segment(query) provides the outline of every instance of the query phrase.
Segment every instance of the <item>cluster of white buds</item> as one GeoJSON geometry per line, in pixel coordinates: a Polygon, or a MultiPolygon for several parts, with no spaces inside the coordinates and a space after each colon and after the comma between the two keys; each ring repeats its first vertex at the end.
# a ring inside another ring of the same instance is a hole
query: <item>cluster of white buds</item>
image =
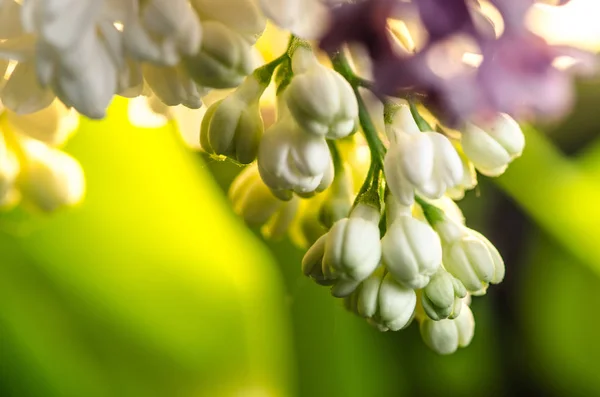
{"type": "Polygon", "coordinates": [[[227,157],[241,163],[253,162],[233,183],[230,192],[235,211],[251,225],[261,225],[265,236],[280,237],[288,231],[292,240],[308,249],[302,263],[302,272],[320,285],[330,287],[333,296],[344,299],[346,307],[383,331],[404,329],[416,318],[426,345],[441,354],[448,354],[469,344],[474,334],[474,320],[469,304],[472,296],[485,294],[489,285],[501,282],[504,276],[504,263],[496,248],[482,235],[466,227],[464,217],[453,199],[459,199],[477,184],[476,170],[487,176],[499,176],[524,148],[524,137],[517,123],[506,115],[500,115],[490,122],[466,123],[461,133],[438,124],[434,129],[425,119],[416,104],[389,100],[381,106],[366,107],[349,62],[343,65],[343,55],[332,58],[333,69],[320,61],[313,49],[304,41],[292,39],[285,55],[257,70],[226,98],[208,107],[200,134],[201,145],[210,153],[227,157]],[[275,74],[277,119],[264,130],[261,114],[264,107],[260,99],[275,74]],[[370,154],[371,163],[354,161],[358,152],[370,154]],[[382,117],[384,130],[377,131],[374,117],[382,117]],[[383,114],[371,114],[377,108],[383,114]],[[363,186],[356,191],[357,180],[363,186]]]}
{"type": "Polygon", "coordinates": [[[305,275],[330,288],[333,296],[344,299],[347,307],[383,331],[404,329],[416,318],[426,345],[444,355],[469,344],[474,332],[473,315],[469,307],[471,296],[481,295],[504,278],[504,263],[499,253],[486,237],[466,227],[464,218],[455,201],[477,185],[476,171],[487,176],[499,176],[524,149],[524,137],[517,123],[504,113],[490,120],[472,120],[456,132],[436,121],[432,128],[417,103],[391,98],[372,97],[374,106],[368,108],[363,92],[374,86],[354,71],[343,50],[328,58],[305,40],[316,36],[326,11],[325,0],[44,0],[0,0],[3,20],[15,22],[0,30],[0,56],[13,62],[0,62],[4,78],[0,87],[0,98],[8,110],[0,114],[0,203],[6,203],[19,194],[45,211],[76,203],[84,193],[83,175],[76,161],[56,149],[74,127],[63,125],[70,118],[55,116],[55,124],[36,123],[38,115],[64,105],[92,118],[102,118],[114,94],[129,97],[148,96],[150,103],[199,109],[192,129],[185,127],[186,140],[216,158],[247,165],[231,186],[229,194],[235,212],[270,239],[288,235],[307,250],[301,267],[305,275]],[[270,19],[291,32],[286,50],[265,64],[255,46],[270,19]],[[274,105],[266,104],[270,91],[275,93],[274,105]]]}

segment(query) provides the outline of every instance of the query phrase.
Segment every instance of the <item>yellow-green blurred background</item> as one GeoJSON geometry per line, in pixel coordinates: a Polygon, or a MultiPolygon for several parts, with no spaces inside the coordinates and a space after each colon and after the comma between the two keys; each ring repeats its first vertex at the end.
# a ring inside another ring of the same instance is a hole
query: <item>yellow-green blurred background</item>
{"type": "Polygon", "coordinates": [[[480,187],[460,203],[470,226],[487,234],[506,258],[507,280],[473,302],[477,330],[472,345],[449,357],[436,356],[423,345],[415,325],[399,333],[380,333],[349,313],[326,290],[300,275],[301,252],[288,241],[266,243],[231,213],[224,191],[239,168],[231,164],[214,162],[184,148],[172,125],[158,129],[139,129],[128,124],[125,103],[118,99],[103,122],[85,121],[66,149],[83,163],[88,183],[87,198],[81,206],[52,215],[32,214],[19,208],[0,216],[0,396],[13,397],[154,397],[231,396],[238,397],[337,396],[600,396],[600,152],[599,85],[581,86],[581,98],[572,117],[559,125],[527,128],[527,151],[499,181],[480,179],[480,187]]]}

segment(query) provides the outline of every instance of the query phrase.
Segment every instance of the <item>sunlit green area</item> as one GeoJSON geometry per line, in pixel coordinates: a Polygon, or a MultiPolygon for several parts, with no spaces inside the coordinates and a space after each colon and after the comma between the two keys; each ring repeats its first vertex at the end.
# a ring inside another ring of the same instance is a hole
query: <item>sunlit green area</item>
{"type": "Polygon", "coordinates": [[[526,127],[527,149],[500,180],[480,179],[480,186],[460,203],[471,227],[485,232],[505,257],[508,278],[482,298],[474,298],[473,307],[477,323],[473,344],[446,358],[429,351],[422,342],[416,325],[397,333],[381,333],[350,313],[327,292],[300,274],[302,251],[287,241],[265,242],[238,219],[228,206],[225,190],[240,168],[230,163],[215,162],[185,148],[171,125],[158,129],[137,129],[128,123],[124,100],[116,100],[105,122],[85,121],[66,149],[84,165],[88,184],[86,200],[78,207],[50,215],[32,213],[19,208],[0,216],[0,396],[15,397],[147,397],[230,396],[234,397],[341,396],[600,396],[600,324],[597,313],[600,297],[600,132],[598,86],[582,87],[582,99],[573,116],[560,125],[526,127]]]}

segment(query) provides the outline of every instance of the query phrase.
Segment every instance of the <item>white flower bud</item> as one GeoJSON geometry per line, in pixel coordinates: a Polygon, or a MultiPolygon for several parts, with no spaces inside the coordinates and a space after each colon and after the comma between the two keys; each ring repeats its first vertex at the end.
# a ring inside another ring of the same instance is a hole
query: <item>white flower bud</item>
{"type": "Polygon", "coordinates": [[[235,179],[230,187],[228,195],[235,213],[241,216],[248,225],[253,226],[262,226],[262,231],[265,236],[269,238],[276,239],[282,237],[291,225],[298,211],[299,201],[298,197],[294,197],[289,201],[283,201],[274,196],[270,190],[261,180],[256,164],[252,164],[242,171],[235,179]]]}
{"type": "Polygon", "coordinates": [[[417,300],[415,291],[399,284],[392,278],[390,274],[384,275],[384,269],[380,268],[371,276],[362,282],[357,291],[353,292],[356,313],[366,318],[381,331],[397,331],[407,327],[411,323],[414,316],[417,300]]]}
{"type": "Polygon", "coordinates": [[[400,119],[401,123],[395,120],[393,124],[387,126],[387,133],[390,140],[390,146],[384,161],[384,168],[387,182],[390,190],[399,202],[405,205],[413,205],[415,190],[426,197],[433,199],[439,199],[448,190],[459,184],[463,177],[463,166],[458,154],[448,139],[442,134],[435,132],[419,132],[407,105],[400,105],[393,119],[400,119]]]}
{"type": "Polygon", "coordinates": [[[525,145],[525,139],[521,129],[516,121],[506,114],[499,114],[493,122],[488,126],[480,126],[470,123],[467,124],[461,138],[461,144],[466,155],[472,161],[479,172],[487,176],[498,176],[502,174],[513,160],[521,155],[525,145]]]}
{"type": "Polygon", "coordinates": [[[360,283],[372,274],[379,265],[381,256],[380,234],[378,225],[380,217],[379,210],[367,204],[358,204],[351,213],[349,218],[345,218],[335,223],[327,235],[323,260],[323,274],[325,278],[335,280],[332,289],[332,294],[337,297],[343,297],[352,293],[360,283]]]}
{"type": "Polygon", "coordinates": [[[413,217],[411,213],[410,207],[405,207],[395,202],[394,198],[390,195],[386,201],[387,205],[388,228],[381,241],[382,247],[383,262],[390,273],[396,281],[410,288],[419,289],[425,287],[429,282],[430,278],[440,266],[442,261],[442,250],[440,240],[437,234],[428,224],[413,217]]]}
{"type": "Polygon", "coordinates": [[[80,113],[94,119],[99,119],[104,117],[108,106],[117,92],[120,70],[124,63],[124,56],[122,52],[119,32],[110,24],[99,24],[97,28],[91,27],[85,30],[76,45],[60,52],[50,47],[36,50],[37,75],[42,85],[49,84],[58,98],[66,105],[74,107],[80,113]]]}
{"type": "Polygon", "coordinates": [[[260,6],[267,17],[271,19],[279,26],[305,39],[317,39],[323,35],[327,29],[328,11],[324,0],[260,0],[260,6]]]}
{"type": "Polygon", "coordinates": [[[443,263],[446,270],[463,283],[464,287],[473,295],[481,295],[485,293],[489,283],[496,284],[500,283],[504,277],[505,268],[503,260],[496,248],[482,235],[475,231],[464,226],[445,216],[443,221],[435,223],[434,227],[438,232],[442,241],[443,257],[443,263]]]}
{"type": "Polygon", "coordinates": [[[124,45],[128,52],[138,59],[152,62],[157,65],[174,66],[179,63],[181,55],[194,55],[199,48],[202,38],[202,28],[198,17],[187,0],[148,0],[143,2],[134,2],[126,1],[121,4],[126,18],[123,22],[123,29],[124,45]]]}
{"type": "Polygon", "coordinates": [[[151,90],[165,105],[172,106],[183,105],[192,109],[199,109],[202,105],[201,97],[206,94],[206,90],[196,84],[191,78],[181,63],[172,67],[163,67],[150,64],[143,64],[143,71],[144,78],[151,90]]]}
{"type": "Polygon", "coordinates": [[[339,139],[347,136],[356,130],[358,114],[358,104],[351,85],[337,72],[320,64],[311,49],[297,48],[292,57],[294,76],[290,84],[285,91],[286,103],[297,122],[307,132],[332,139],[339,139]]]}
{"type": "Polygon", "coordinates": [[[325,254],[325,249],[327,238],[327,234],[324,234],[315,241],[305,254],[302,261],[302,270],[305,275],[313,279],[317,284],[327,286],[335,284],[336,280],[334,279],[325,277],[323,270],[323,258],[325,254]]]}
{"type": "Polygon", "coordinates": [[[447,318],[456,318],[460,313],[462,307],[461,298],[465,297],[467,292],[462,283],[450,275],[445,269],[441,268],[432,277],[429,283],[423,290],[421,297],[421,303],[426,314],[433,320],[438,321],[447,318]]]}
{"type": "Polygon", "coordinates": [[[251,45],[243,37],[220,22],[214,21],[203,22],[203,37],[201,46],[195,55],[184,57],[184,63],[191,77],[202,86],[217,88],[230,88],[238,86],[243,80],[248,75],[254,70],[255,60],[251,45]]]}
{"type": "Polygon", "coordinates": [[[211,20],[219,21],[234,30],[245,38],[250,43],[254,43],[264,30],[266,26],[266,19],[259,8],[255,0],[191,0],[192,5],[203,22],[211,20]]]}
{"type": "Polygon", "coordinates": [[[73,158],[65,153],[47,146],[40,142],[29,139],[23,139],[22,146],[25,160],[22,166],[22,171],[19,177],[18,185],[23,195],[24,199],[44,211],[50,212],[64,206],[71,206],[80,202],[83,198],[85,191],[85,181],[83,171],[80,164],[73,158]]]}
{"type": "Polygon", "coordinates": [[[243,164],[247,164],[255,160],[258,152],[259,143],[263,133],[263,122],[259,107],[259,100],[266,87],[259,82],[254,76],[249,76],[233,93],[222,100],[215,103],[209,107],[202,121],[200,141],[204,150],[210,153],[229,157],[243,164]]]}
{"type": "Polygon", "coordinates": [[[438,321],[431,320],[427,317],[421,320],[420,331],[423,340],[427,346],[437,353],[443,355],[453,354],[459,347],[465,347],[469,345],[473,337],[475,324],[472,312],[467,304],[463,302],[460,311],[460,315],[454,319],[445,319],[438,321]]]}
{"type": "Polygon", "coordinates": [[[273,190],[275,194],[285,196],[292,191],[302,195],[306,195],[326,188],[333,178],[332,161],[327,143],[323,138],[304,133],[291,117],[285,117],[266,130],[260,143],[258,154],[258,164],[260,173],[265,183],[273,190]]]}

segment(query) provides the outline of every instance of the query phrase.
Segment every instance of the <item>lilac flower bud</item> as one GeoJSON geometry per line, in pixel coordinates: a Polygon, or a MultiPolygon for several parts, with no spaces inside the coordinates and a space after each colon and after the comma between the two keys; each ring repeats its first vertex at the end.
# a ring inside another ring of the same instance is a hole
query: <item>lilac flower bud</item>
{"type": "Polygon", "coordinates": [[[262,33],[266,26],[266,19],[259,8],[256,0],[191,0],[190,2],[203,22],[212,20],[220,22],[226,25],[241,35],[250,43],[254,43],[262,33]]]}
{"type": "Polygon", "coordinates": [[[504,172],[511,161],[520,156],[525,146],[525,141],[524,136],[519,126],[514,119],[505,114],[499,114],[491,124],[487,126],[481,126],[470,123],[468,123],[461,137],[461,144],[466,155],[474,164],[478,171],[487,176],[498,176],[504,172]]]}
{"type": "Polygon", "coordinates": [[[351,309],[374,325],[381,331],[397,331],[405,328],[411,323],[414,316],[417,300],[415,291],[398,283],[392,278],[390,274],[385,274],[384,268],[379,268],[376,272],[364,281],[349,299],[354,305],[351,309]]]}
{"type": "Polygon", "coordinates": [[[326,0],[260,0],[259,2],[264,14],[279,26],[290,31],[296,35],[305,39],[315,39],[320,37],[327,25],[327,9],[325,5],[326,0]]]}
{"type": "Polygon", "coordinates": [[[410,113],[407,105],[401,105],[393,117],[402,121],[390,124],[387,131],[391,144],[384,161],[384,168],[388,185],[392,193],[400,203],[409,206],[414,202],[414,195],[416,191],[431,199],[438,199],[449,189],[454,187],[460,183],[463,177],[463,166],[458,154],[448,139],[441,134],[434,132],[428,132],[420,133],[410,113]]]}
{"type": "Polygon", "coordinates": [[[149,61],[157,65],[168,66],[174,66],[180,61],[181,55],[193,55],[198,51],[202,38],[202,28],[199,19],[187,0],[150,0],[143,2],[122,2],[121,6],[126,17],[123,21],[123,35],[125,48],[137,59],[149,61]]]}
{"type": "Polygon", "coordinates": [[[203,30],[203,37],[202,42],[196,54],[184,58],[184,63],[190,75],[199,85],[214,88],[230,88],[238,86],[254,69],[255,60],[252,53],[251,45],[239,34],[220,22],[209,21],[202,24],[203,30]]]}
{"type": "Polygon", "coordinates": [[[462,283],[451,275],[445,269],[441,268],[432,277],[430,282],[423,290],[421,297],[421,302],[424,310],[428,317],[436,321],[448,318],[452,319],[458,316],[462,307],[462,299],[466,296],[467,292],[462,283]]]}
{"type": "Polygon", "coordinates": [[[317,240],[305,255],[303,262],[303,273],[310,276],[318,283],[324,285],[332,285],[331,294],[337,297],[344,297],[350,295],[359,285],[363,281],[369,277],[379,265],[381,257],[380,235],[378,225],[380,215],[378,209],[363,203],[357,205],[348,217],[336,222],[329,232],[317,240]]]}
{"type": "Polygon", "coordinates": [[[332,294],[337,297],[346,296],[353,292],[360,283],[372,274],[380,263],[381,255],[380,235],[378,225],[380,217],[379,211],[370,205],[358,204],[351,213],[349,218],[345,218],[337,222],[328,233],[323,261],[323,273],[326,278],[337,280],[332,288],[332,294]]]}
{"type": "Polygon", "coordinates": [[[305,195],[324,190],[331,182],[333,178],[333,166],[328,146],[323,138],[305,133],[295,122],[292,117],[283,117],[266,131],[260,143],[258,154],[258,165],[261,176],[266,184],[277,194],[287,195],[286,191],[305,195]]]}
{"type": "Polygon", "coordinates": [[[438,321],[431,320],[427,317],[421,320],[420,329],[422,338],[426,345],[438,354],[445,355],[454,353],[460,347],[465,347],[469,345],[473,337],[475,325],[473,314],[468,305],[463,301],[459,316],[454,319],[445,319],[438,321]]]}
{"type": "Polygon", "coordinates": [[[308,132],[320,136],[324,136],[330,139],[339,139],[347,136],[357,129],[358,104],[351,85],[337,72],[320,64],[310,49],[301,48],[296,50],[292,58],[294,75],[291,83],[285,91],[286,103],[290,111],[300,126],[308,132]]]}
{"type": "Polygon", "coordinates": [[[445,215],[444,220],[434,224],[434,227],[439,234],[442,242],[443,263],[446,270],[463,283],[468,292],[474,295],[481,295],[485,293],[489,283],[497,284],[503,280],[505,268],[503,260],[496,248],[483,235],[456,222],[445,215]]]}
{"type": "Polygon", "coordinates": [[[209,107],[202,121],[200,138],[203,149],[210,153],[229,157],[243,164],[248,164],[256,159],[260,140],[263,133],[263,123],[259,107],[259,100],[266,87],[253,76],[249,76],[235,91],[224,99],[215,103],[209,107]]]}
{"type": "Polygon", "coordinates": [[[394,201],[393,197],[388,196],[387,205],[388,229],[381,241],[383,261],[387,269],[396,281],[410,288],[419,289],[425,287],[429,282],[430,278],[440,266],[442,261],[442,250],[439,237],[428,224],[413,217],[409,207],[404,207],[394,201]]]}
{"type": "Polygon", "coordinates": [[[154,94],[167,106],[176,106],[181,104],[192,109],[199,109],[202,105],[201,96],[207,93],[193,81],[181,63],[173,67],[162,67],[149,64],[143,64],[143,73],[144,79],[154,94]]]}

